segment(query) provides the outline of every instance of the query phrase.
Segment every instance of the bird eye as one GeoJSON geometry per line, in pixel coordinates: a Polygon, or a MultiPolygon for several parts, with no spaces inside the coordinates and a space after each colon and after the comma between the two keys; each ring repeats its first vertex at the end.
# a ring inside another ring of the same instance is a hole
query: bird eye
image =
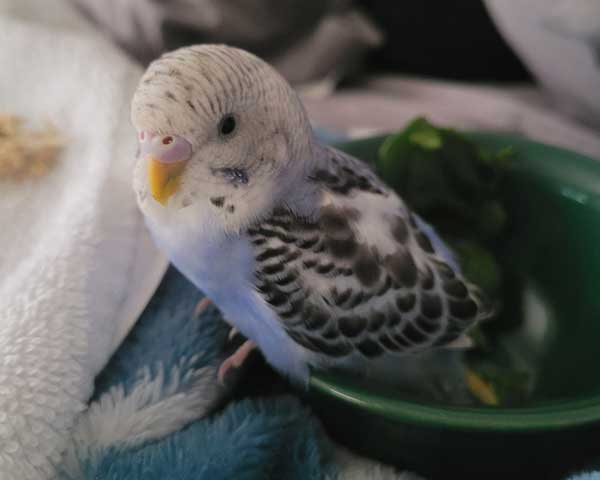
{"type": "Polygon", "coordinates": [[[233,115],[227,113],[221,120],[219,124],[219,132],[221,136],[228,136],[232,134],[235,130],[236,126],[236,121],[233,115]]]}

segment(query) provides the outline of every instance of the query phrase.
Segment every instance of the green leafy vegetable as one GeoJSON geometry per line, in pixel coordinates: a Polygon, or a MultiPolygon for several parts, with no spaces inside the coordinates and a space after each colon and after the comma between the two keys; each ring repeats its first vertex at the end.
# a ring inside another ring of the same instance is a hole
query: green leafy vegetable
{"type": "Polygon", "coordinates": [[[493,351],[471,351],[467,357],[466,362],[470,371],[473,372],[486,383],[490,385],[498,401],[498,405],[506,406],[519,404],[525,401],[531,392],[533,374],[520,364],[510,352],[503,348],[502,345],[496,345],[493,351]]]}
{"type": "Polygon", "coordinates": [[[452,129],[436,127],[423,118],[417,118],[402,131],[387,138],[380,147],[377,165],[378,171],[403,197],[415,211],[435,225],[443,233],[463,235],[466,226],[476,235],[484,239],[499,232],[506,225],[506,214],[501,204],[497,201],[499,184],[502,177],[502,171],[512,151],[506,149],[495,153],[486,152],[464,135],[452,129]]]}
{"type": "Polygon", "coordinates": [[[452,129],[435,126],[423,118],[417,118],[399,133],[389,136],[381,145],[376,166],[380,174],[401,195],[411,208],[436,228],[444,238],[455,247],[466,277],[491,294],[497,293],[501,283],[501,272],[492,254],[488,251],[487,243],[502,233],[509,219],[499,197],[499,189],[505,168],[513,151],[509,148],[496,152],[487,152],[466,136],[452,129]]]}
{"type": "MultiPolygon", "coordinates": [[[[485,151],[467,136],[452,129],[435,126],[423,118],[417,118],[399,133],[387,137],[379,149],[376,166],[380,174],[403,198],[414,211],[435,227],[456,252],[465,277],[485,291],[492,301],[502,296],[502,270],[493,252],[495,244],[506,229],[509,219],[501,199],[500,188],[513,152],[511,146],[495,152],[485,151]]],[[[531,384],[531,375],[516,366],[516,362],[495,339],[486,333],[485,324],[471,330],[470,334],[476,347],[466,355],[467,375],[466,381],[475,398],[490,405],[514,403],[526,397],[531,384]]]]}
{"type": "Polygon", "coordinates": [[[457,240],[452,242],[452,246],[454,251],[459,257],[463,274],[473,283],[481,288],[491,296],[497,296],[501,290],[502,275],[500,267],[491,251],[487,249],[479,243],[469,240],[457,240]]]}

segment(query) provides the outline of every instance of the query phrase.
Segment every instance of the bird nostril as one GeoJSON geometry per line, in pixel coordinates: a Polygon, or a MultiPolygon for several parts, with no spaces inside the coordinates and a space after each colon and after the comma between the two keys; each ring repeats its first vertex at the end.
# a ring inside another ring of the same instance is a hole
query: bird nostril
{"type": "Polygon", "coordinates": [[[165,136],[167,137],[163,137],[162,142],[164,145],[168,145],[172,143],[173,142],[173,138],[170,136],[165,136]]]}

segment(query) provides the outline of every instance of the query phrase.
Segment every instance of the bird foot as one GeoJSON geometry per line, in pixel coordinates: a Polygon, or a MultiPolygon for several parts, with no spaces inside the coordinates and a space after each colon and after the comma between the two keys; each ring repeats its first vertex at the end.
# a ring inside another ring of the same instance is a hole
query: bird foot
{"type": "Polygon", "coordinates": [[[232,341],[238,334],[240,334],[239,330],[235,327],[231,327],[231,328],[228,335],[228,341],[232,341]]]}
{"type": "Polygon", "coordinates": [[[207,307],[211,304],[211,300],[205,297],[199,301],[194,310],[193,314],[193,318],[196,318],[200,316],[207,307]]]}
{"type": "MultiPolygon", "coordinates": [[[[221,364],[218,371],[218,379],[221,384],[224,384],[224,380],[230,369],[234,368],[236,369],[243,365],[249,355],[257,345],[252,340],[246,340],[235,352],[224,360],[221,364]]],[[[199,301],[194,310],[193,315],[194,318],[198,318],[209,306],[212,303],[211,300],[205,297],[199,301]]],[[[231,342],[236,336],[241,334],[236,327],[231,327],[228,336],[228,341],[231,342]]]]}
{"type": "Polygon", "coordinates": [[[256,345],[252,340],[246,340],[234,353],[223,361],[219,368],[218,373],[218,379],[221,384],[224,384],[224,379],[230,369],[235,368],[239,368],[245,361],[249,355],[254,349],[256,345]]]}

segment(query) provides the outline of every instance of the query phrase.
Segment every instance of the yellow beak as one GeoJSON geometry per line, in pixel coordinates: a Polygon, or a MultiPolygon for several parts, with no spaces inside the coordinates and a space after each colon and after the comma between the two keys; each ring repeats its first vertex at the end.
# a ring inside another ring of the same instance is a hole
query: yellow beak
{"type": "Polygon", "coordinates": [[[150,191],[154,199],[163,205],[167,204],[167,200],[178,190],[181,175],[188,161],[184,160],[170,163],[161,162],[152,157],[148,157],[148,176],[150,191]]]}

